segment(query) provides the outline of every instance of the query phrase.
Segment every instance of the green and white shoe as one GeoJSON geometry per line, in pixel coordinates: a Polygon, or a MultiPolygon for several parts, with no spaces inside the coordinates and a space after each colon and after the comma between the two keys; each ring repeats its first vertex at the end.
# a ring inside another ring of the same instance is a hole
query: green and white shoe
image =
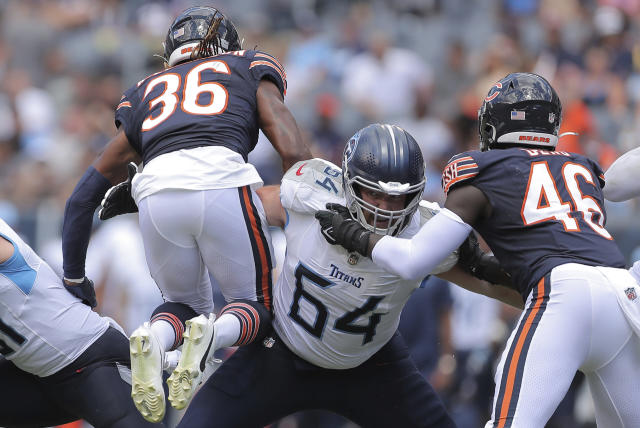
{"type": "Polygon", "coordinates": [[[186,328],[183,336],[184,340],[181,356],[177,366],[167,381],[169,388],[169,401],[173,407],[179,410],[184,409],[189,403],[199,385],[206,380],[211,373],[210,364],[215,347],[215,336],[214,327],[215,315],[211,313],[207,316],[203,314],[186,321],[186,328]]]}
{"type": "Polygon", "coordinates": [[[158,340],[151,330],[149,322],[145,322],[142,326],[136,329],[129,338],[130,344],[131,370],[132,380],[131,384],[132,388],[131,396],[137,409],[147,421],[155,423],[162,421],[165,414],[165,399],[162,381],[162,374],[164,351],[161,347],[158,340]]]}

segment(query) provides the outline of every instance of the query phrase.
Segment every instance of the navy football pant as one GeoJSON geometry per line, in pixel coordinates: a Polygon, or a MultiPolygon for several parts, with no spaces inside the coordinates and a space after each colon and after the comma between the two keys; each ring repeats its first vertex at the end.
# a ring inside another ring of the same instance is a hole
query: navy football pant
{"type": "Polygon", "coordinates": [[[144,420],[135,407],[131,398],[131,385],[122,379],[116,363],[129,368],[129,351],[127,337],[111,327],[74,362],[54,375],[42,378],[21,370],[8,360],[0,359],[0,376],[2,387],[0,391],[0,427],[38,427],[62,424],[79,419],[84,419],[96,428],[110,427],[115,428],[160,427],[163,424],[152,424],[144,420]]]}
{"type": "Polygon", "coordinates": [[[258,342],[238,349],[213,375],[195,396],[179,426],[183,428],[212,427],[262,427],[296,411],[311,409],[325,409],[341,415],[364,427],[451,427],[455,426],[436,393],[417,370],[400,335],[396,333],[382,349],[363,364],[353,369],[341,370],[323,369],[310,364],[296,356],[276,338],[276,344],[270,349],[258,342]]]}

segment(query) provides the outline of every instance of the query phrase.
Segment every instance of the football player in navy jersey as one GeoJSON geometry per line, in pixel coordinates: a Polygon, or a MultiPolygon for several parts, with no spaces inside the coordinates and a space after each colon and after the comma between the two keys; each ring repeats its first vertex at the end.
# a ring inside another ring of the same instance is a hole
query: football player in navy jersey
{"type": "MultiPolygon", "coordinates": [[[[193,7],[182,12],[170,26],[164,45],[166,69],[143,79],[124,93],[115,113],[117,133],[80,180],[67,202],[63,224],[64,284],[70,292],[79,296],[92,293],[92,285],[85,275],[85,258],[93,214],[109,187],[126,178],[130,161],[144,164],[140,172],[131,167],[126,185],[127,211],[139,211],[139,220],[149,269],[166,302],[154,311],[150,321],[134,331],[130,338],[132,365],[132,395],[137,407],[146,419],[153,422],[161,420],[165,412],[161,373],[165,352],[175,348],[185,341],[177,368],[169,379],[169,399],[176,408],[185,407],[202,376],[201,358],[209,349],[246,344],[261,337],[268,328],[272,303],[272,248],[263,208],[254,191],[263,184],[255,168],[247,162],[247,155],[256,146],[259,130],[263,131],[280,155],[285,170],[297,161],[311,157],[292,115],[284,104],[286,77],[283,67],[273,56],[263,52],[242,49],[235,25],[215,8],[193,7]],[[214,277],[229,304],[214,323],[212,293],[209,275],[214,277]]],[[[100,213],[103,220],[118,213],[100,213]]],[[[112,193],[124,190],[122,186],[113,188],[112,193]]]]}
{"type": "MultiPolygon", "coordinates": [[[[424,161],[418,144],[408,132],[395,125],[373,124],[358,131],[345,146],[342,168],[318,158],[301,161],[286,172],[280,186],[266,186],[258,190],[270,224],[284,229],[287,248],[274,292],[274,334],[266,344],[256,343],[239,349],[212,375],[195,396],[179,426],[187,428],[216,426],[227,427],[262,427],[296,411],[314,408],[328,410],[344,416],[363,427],[455,427],[439,398],[415,366],[397,329],[402,309],[423,278],[408,280],[388,273],[368,259],[327,243],[313,214],[328,202],[347,205],[359,224],[376,234],[411,237],[441,209],[437,204],[421,200],[425,184],[424,161]]],[[[458,251],[454,251],[430,273],[455,282],[466,288],[517,306],[523,304],[516,290],[480,281],[457,267],[458,251]]]]}
{"type": "Polygon", "coordinates": [[[555,151],[561,114],[561,103],[554,89],[543,77],[530,73],[512,73],[496,83],[489,92],[479,112],[480,150],[455,155],[444,169],[442,183],[447,196],[444,208],[411,239],[375,235],[339,212],[328,210],[316,214],[329,237],[346,248],[371,257],[376,264],[405,278],[417,278],[428,272],[463,242],[473,227],[481,234],[520,291],[525,302],[525,309],[507,343],[496,372],[496,387],[491,418],[485,427],[543,427],[568,389],[577,369],[585,373],[594,400],[598,426],[615,427],[640,426],[640,410],[634,398],[640,390],[640,302],[637,283],[626,269],[623,257],[605,225],[606,216],[603,197],[604,175],[595,162],[581,155],[555,151]]]}

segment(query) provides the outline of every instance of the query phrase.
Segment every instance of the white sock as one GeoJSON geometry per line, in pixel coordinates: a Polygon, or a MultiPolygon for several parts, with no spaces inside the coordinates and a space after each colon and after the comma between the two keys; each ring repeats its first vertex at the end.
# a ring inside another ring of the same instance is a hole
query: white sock
{"type": "Polygon", "coordinates": [[[163,362],[163,370],[167,371],[168,373],[172,373],[176,367],[180,359],[181,351],[177,350],[172,351],[165,352],[165,358],[163,362]]]}
{"type": "Polygon", "coordinates": [[[241,325],[236,316],[226,313],[216,319],[214,323],[215,330],[215,350],[226,347],[233,346],[239,339],[241,331],[241,325]]]}
{"type": "Polygon", "coordinates": [[[155,320],[151,325],[151,330],[155,335],[160,342],[160,347],[165,351],[170,350],[176,340],[175,333],[173,326],[168,322],[161,320],[155,320]]]}

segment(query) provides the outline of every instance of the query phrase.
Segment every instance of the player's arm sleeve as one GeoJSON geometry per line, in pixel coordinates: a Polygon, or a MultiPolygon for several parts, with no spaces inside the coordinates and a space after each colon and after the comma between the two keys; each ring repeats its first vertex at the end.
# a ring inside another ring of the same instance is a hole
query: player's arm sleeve
{"type": "MultiPolygon", "coordinates": [[[[441,207],[436,203],[423,200],[420,203],[418,208],[421,218],[421,225],[427,222],[441,211],[441,207]]],[[[437,265],[430,273],[436,275],[448,271],[456,265],[459,257],[458,253],[458,249],[456,249],[437,265]]]]}
{"type": "Polygon", "coordinates": [[[405,239],[386,236],[376,243],[372,253],[372,259],[375,263],[391,273],[398,275],[407,280],[417,280],[431,273],[440,263],[460,246],[473,228],[464,222],[454,213],[444,208],[440,212],[422,226],[416,235],[410,239],[405,239]]]}
{"type": "Polygon", "coordinates": [[[66,203],[64,214],[62,232],[63,267],[65,279],[80,279],[85,277],[85,260],[92,227],[93,215],[106,191],[111,187],[111,182],[92,166],[90,166],[79,181],[66,203]]]}
{"type": "Polygon", "coordinates": [[[65,279],[82,279],[85,275],[84,268],[87,248],[91,232],[93,214],[107,191],[112,185],[125,179],[128,174],[127,163],[132,162],[139,162],[139,156],[129,143],[124,133],[121,129],[106,146],[104,150],[86,171],[74,189],[66,204],[64,213],[62,233],[63,267],[65,279]]]}
{"type": "Polygon", "coordinates": [[[258,81],[265,79],[272,81],[278,88],[283,98],[286,94],[287,86],[285,69],[279,61],[274,57],[263,52],[257,51],[249,65],[249,70],[253,77],[258,81]]]}
{"type": "Polygon", "coordinates": [[[629,151],[618,158],[609,168],[604,174],[605,184],[603,188],[603,195],[608,200],[616,202],[624,201],[632,198],[640,196],[640,147],[629,151]]]}
{"type": "Polygon", "coordinates": [[[117,129],[123,129],[131,146],[138,154],[142,154],[139,136],[139,130],[136,126],[135,115],[135,106],[137,102],[137,97],[135,87],[133,87],[126,91],[121,98],[115,112],[115,124],[117,129]]]}

